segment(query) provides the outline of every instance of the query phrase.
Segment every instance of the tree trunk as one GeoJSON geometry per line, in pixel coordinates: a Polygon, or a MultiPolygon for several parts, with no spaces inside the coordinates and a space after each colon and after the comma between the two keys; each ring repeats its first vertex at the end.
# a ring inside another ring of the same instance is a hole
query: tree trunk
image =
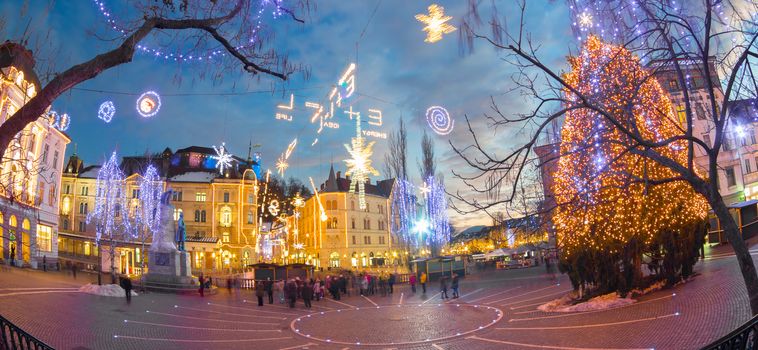
{"type": "Polygon", "coordinates": [[[758,275],[754,263],[746,245],[740,234],[739,229],[720,195],[716,194],[708,197],[711,206],[719,220],[721,227],[726,235],[735,253],[745,284],[749,297],[752,314],[754,315],[758,314],[758,275]]]}
{"type": "Polygon", "coordinates": [[[110,271],[112,280],[112,284],[116,284],[115,265],[115,255],[116,251],[114,242],[112,241],[111,240],[110,255],[110,271]]]}
{"type": "Polygon", "coordinates": [[[98,260],[97,269],[97,275],[98,285],[102,285],[102,278],[101,274],[102,270],[102,247],[99,241],[97,243],[98,257],[97,255],[98,260]]]}

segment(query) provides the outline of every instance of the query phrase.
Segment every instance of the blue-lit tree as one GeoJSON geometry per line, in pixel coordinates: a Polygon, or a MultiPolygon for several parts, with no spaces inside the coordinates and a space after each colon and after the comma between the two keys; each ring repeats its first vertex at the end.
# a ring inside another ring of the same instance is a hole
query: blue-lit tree
{"type": "Polygon", "coordinates": [[[131,238],[128,232],[129,221],[122,218],[122,208],[128,208],[128,203],[126,197],[124,175],[117,163],[118,159],[115,150],[110,157],[99,170],[97,178],[95,204],[94,210],[87,217],[87,224],[94,223],[96,231],[96,241],[98,249],[98,284],[102,284],[100,273],[102,269],[102,248],[103,244],[107,245],[110,253],[110,270],[113,284],[116,280],[115,273],[115,252],[117,244],[131,238]]]}
{"type": "Polygon", "coordinates": [[[443,182],[434,176],[430,176],[426,178],[426,184],[430,191],[427,193],[425,206],[429,231],[425,238],[425,244],[430,248],[434,255],[437,255],[442,247],[450,241],[450,225],[447,210],[448,206],[447,201],[447,197],[443,182]]]}
{"type": "Polygon", "coordinates": [[[138,240],[142,244],[140,260],[141,274],[144,274],[145,252],[145,242],[150,239],[161,229],[160,225],[161,197],[164,187],[164,183],[161,179],[156,168],[151,163],[139,178],[138,182],[139,192],[138,198],[134,199],[131,205],[132,210],[130,213],[132,224],[130,225],[132,238],[138,240]]]}

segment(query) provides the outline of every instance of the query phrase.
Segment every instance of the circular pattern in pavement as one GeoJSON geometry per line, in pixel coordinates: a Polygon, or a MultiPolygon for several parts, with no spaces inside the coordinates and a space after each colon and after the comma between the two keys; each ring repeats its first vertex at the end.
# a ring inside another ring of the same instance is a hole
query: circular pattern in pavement
{"type": "Polygon", "coordinates": [[[503,312],[495,307],[480,305],[445,303],[438,304],[420,304],[388,305],[318,312],[296,318],[290,324],[292,331],[308,339],[337,344],[360,346],[394,346],[439,341],[472,333],[494,325],[503,317],[503,312]],[[363,331],[356,333],[356,328],[363,331]]]}

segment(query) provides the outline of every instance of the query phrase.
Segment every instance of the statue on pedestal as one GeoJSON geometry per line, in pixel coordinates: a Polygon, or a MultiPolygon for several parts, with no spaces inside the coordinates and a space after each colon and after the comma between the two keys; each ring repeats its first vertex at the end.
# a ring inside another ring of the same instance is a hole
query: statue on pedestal
{"type": "Polygon", "coordinates": [[[179,219],[177,224],[177,228],[175,236],[175,240],[179,251],[185,251],[184,243],[186,239],[186,230],[184,221],[183,212],[179,212],[179,219]]]}

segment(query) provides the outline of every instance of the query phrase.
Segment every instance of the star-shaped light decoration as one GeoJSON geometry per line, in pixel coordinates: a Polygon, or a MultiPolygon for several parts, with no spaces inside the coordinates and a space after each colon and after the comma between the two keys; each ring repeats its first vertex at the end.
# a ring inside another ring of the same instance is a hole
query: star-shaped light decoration
{"type": "Polygon", "coordinates": [[[451,33],[457,29],[455,26],[447,23],[453,17],[444,15],[444,8],[436,4],[433,4],[428,7],[429,14],[417,14],[415,18],[426,25],[422,30],[428,33],[425,42],[432,43],[436,42],[442,39],[442,35],[451,33]]]}
{"type": "Polygon", "coordinates": [[[586,11],[579,15],[578,20],[579,24],[582,29],[590,28],[593,24],[593,18],[591,14],[586,11]]]}
{"type": "Polygon", "coordinates": [[[289,165],[286,159],[280,157],[277,161],[276,163],[277,173],[278,173],[283,177],[286,170],[289,166],[289,165]]]}
{"type": "Polygon", "coordinates": [[[419,192],[426,198],[431,191],[431,189],[429,185],[428,185],[426,181],[424,181],[423,186],[419,187],[419,192]]]}
{"type": "Polygon", "coordinates": [[[305,202],[303,198],[300,194],[300,192],[297,192],[295,196],[293,197],[292,202],[293,206],[297,208],[301,208],[305,206],[305,202]]]}
{"type": "Polygon", "coordinates": [[[303,250],[304,248],[304,244],[302,243],[296,243],[293,245],[294,249],[299,250],[303,250]]]}
{"type": "Polygon", "coordinates": [[[346,144],[344,145],[351,157],[345,160],[347,166],[346,175],[351,177],[350,191],[359,194],[359,205],[360,209],[366,209],[365,194],[365,183],[368,179],[369,175],[374,175],[378,177],[379,173],[372,165],[371,157],[373,153],[374,140],[365,145],[365,140],[362,135],[360,125],[360,114],[356,118],[357,130],[356,137],[351,138],[351,146],[346,144]]]}
{"type": "Polygon", "coordinates": [[[217,160],[216,167],[222,175],[226,169],[231,168],[234,161],[233,155],[226,150],[225,146],[225,142],[222,142],[222,144],[218,149],[214,144],[213,148],[216,153],[216,156],[211,156],[211,158],[217,160]]]}

